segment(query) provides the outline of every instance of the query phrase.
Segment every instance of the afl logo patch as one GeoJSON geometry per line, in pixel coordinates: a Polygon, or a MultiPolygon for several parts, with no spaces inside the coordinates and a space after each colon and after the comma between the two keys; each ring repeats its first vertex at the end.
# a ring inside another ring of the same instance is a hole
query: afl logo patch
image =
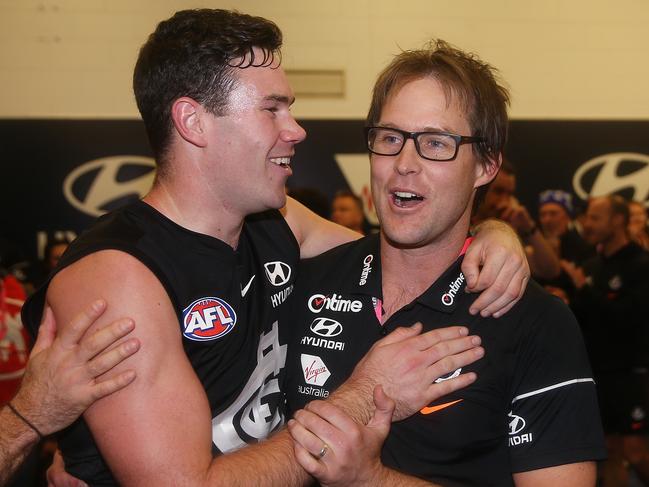
{"type": "Polygon", "coordinates": [[[204,297],[195,301],[183,310],[183,335],[190,340],[199,341],[208,341],[218,339],[229,333],[234,327],[236,323],[236,314],[233,308],[226,302],[220,298],[212,297],[204,297]]]}

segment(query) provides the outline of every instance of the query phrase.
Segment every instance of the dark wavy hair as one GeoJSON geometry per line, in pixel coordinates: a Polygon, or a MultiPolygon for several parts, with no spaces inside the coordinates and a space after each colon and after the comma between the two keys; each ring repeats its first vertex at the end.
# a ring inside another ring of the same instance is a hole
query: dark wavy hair
{"type": "Polygon", "coordinates": [[[435,78],[442,86],[449,101],[454,97],[467,114],[472,133],[467,135],[483,137],[486,142],[472,145],[483,164],[488,164],[490,159],[497,159],[503,152],[507,137],[508,121],[507,110],[510,100],[508,90],[499,83],[497,69],[480,60],[476,55],[462,51],[441,40],[432,40],[425,49],[400,52],[380,74],[374,87],[372,100],[367,119],[367,125],[372,126],[378,123],[384,106],[390,96],[410,81],[427,77],[435,78]]]}
{"type": "Polygon", "coordinates": [[[171,107],[176,99],[186,96],[196,100],[210,112],[218,116],[224,115],[227,111],[229,96],[237,83],[236,70],[253,66],[264,66],[279,65],[281,58],[282,33],[276,24],[266,19],[221,9],[197,9],[179,11],[170,18],[160,23],[140,50],[133,77],[133,88],[138,108],[144,122],[151,146],[159,165],[159,170],[163,168],[172,128],[171,107]],[[253,48],[261,49],[256,54],[253,48]]]}

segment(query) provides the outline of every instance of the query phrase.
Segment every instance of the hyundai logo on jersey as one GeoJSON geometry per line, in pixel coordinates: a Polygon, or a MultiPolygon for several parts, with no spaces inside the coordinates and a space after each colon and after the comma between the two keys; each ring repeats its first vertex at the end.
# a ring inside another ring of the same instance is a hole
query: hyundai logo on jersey
{"type": "Polygon", "coordinates": [[[327,318],[316,318],[310,326],[310,330],[314,333],[323,337],[334,337],[339,335],[343,330],[342,325],[337,321],[327,318]]]}
{"type": "Polygon", "coordinates": [[[237,319],[234,309],[226,302],[220,298],[212,297],[204,297],[196,300],[183,310],[183,324],[184,328],[183,335],[190,340],[199,341],[206,341],[218,339],[230,332],[234,328],[237,319]]]}
{"type": "Polygon", "coordinates": [[[291,274],[291,267],[287,264],[283,262],[279,261],[274,261],[272,262],[268,262],[264,264],[265,269],[267,277],[270,283],[275,286],[281,286],[285,284],[289,281],[291,274]]]}

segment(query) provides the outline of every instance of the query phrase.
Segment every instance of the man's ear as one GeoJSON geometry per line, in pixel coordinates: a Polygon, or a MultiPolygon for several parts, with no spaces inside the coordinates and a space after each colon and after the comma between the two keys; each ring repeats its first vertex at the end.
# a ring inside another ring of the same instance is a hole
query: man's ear
{"type": "Polygon", "coordinates": [[[181,97],[174,101],[171,108],[171,115],[174,126],[178,134],[185,140],[190,143],[199,147],[205,147],[207,144],[207,138],[205,133],[204,120],[202,119],[206,114],[206,112],[200,103],[188,97],[181,97]]]}
{"type": "Polygon", "coordinates": [[[487,162],[479,161],[475,164],[476,170],[476,176],[474,188],[477,188],[485,185],[491,182],[496,176],[502,164],[503,158],[501,152],[495,157],[489,157],[487,162]]]}

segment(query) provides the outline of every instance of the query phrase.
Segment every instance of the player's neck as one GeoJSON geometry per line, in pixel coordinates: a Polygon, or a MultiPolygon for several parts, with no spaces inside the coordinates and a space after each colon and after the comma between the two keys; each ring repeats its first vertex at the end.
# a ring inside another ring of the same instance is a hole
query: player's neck
{"type": "Polygon", "coordinates": [[[390,243],[382,233],[381,238],[381,262],[382,284],[384,307],[389,314],[409,303],[426,291],[446,270],[457,258],[465,240],[466,232],[453,231],[439,241],[433,242],[419,248],[401,248],[390,243]]]}
{"type": "Polygon", "coordinates": [[[243,224],[243,216],[230,211],[226,207],[215,202],[213,197],[202,198],[199,193],[190,190],[185,186],[176,182],[165,180],[156,180],[152,189],[143,199],[147,203],[164,215],[179,225],[191,231],[211,236],[223,241],[233,248],[237,247],[243,224]]]}

